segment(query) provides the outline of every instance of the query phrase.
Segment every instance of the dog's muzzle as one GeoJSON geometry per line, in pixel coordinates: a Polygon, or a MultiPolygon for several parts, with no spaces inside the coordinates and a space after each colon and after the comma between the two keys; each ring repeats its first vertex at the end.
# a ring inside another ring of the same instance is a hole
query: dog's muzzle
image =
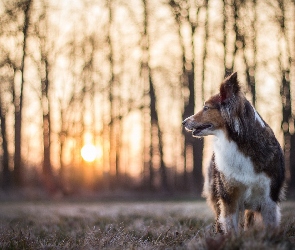
{"type": "Polygon", "coordinates": [[[185,128],[187,131],[192,132],[193,137],[194,136],[198,136],[203,130],[212,128],[212,124],[198,124],[191,120],[190,117],[186,119],[182,122],[182,124],[185,128]]]}

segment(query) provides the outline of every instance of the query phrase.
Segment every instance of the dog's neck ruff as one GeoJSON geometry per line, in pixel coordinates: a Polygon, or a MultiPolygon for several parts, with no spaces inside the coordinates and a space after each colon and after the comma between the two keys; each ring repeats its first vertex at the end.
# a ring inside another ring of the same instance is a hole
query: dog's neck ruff
{"type": "Polygon", "coordinates": [[[254,174],[254,169],[253,164],[250,157],[246,156],[240,151],[236,142],[232,140],[231,141],[223,130],[217,130],[215,134],[214,147],[214,151],[218,170],[221,172],[227,177],[231,179],[234,179],[239,182],[247,184],[243,182],[249,182],[248,177],[252,178],[254,174]]]}

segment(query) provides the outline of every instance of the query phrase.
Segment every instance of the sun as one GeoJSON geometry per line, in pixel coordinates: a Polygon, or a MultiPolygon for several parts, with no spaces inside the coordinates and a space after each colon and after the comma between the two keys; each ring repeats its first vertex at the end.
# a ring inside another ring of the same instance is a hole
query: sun
{"type": "Polygon", "coordinates": [[[100,148],[97,147],[92,144],[87,144],[83,146],[81,150],[81,155],[84,160],[88,162],[93,162],[96,158],[100,158],[102,153],[100,148]]]}

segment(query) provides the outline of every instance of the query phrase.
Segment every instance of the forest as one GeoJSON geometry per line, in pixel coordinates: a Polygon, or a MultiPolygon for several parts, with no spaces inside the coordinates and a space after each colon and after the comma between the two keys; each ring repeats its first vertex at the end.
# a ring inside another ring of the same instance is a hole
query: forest
{"type": "Polygon", "coordinates": [[[285,153],[286,173],[289,195],[295,188],[295,16],[295,1],[290,0],[88,0],[0,0],[0,179],[1,191],[40,189],[50,195],[58,193],[68,195],[86,191],[95,193],[120,190],[159,193],[192,193],[200,196],[203,184],[203,177],[211,155],[211,138],[201,139],[194,138],[182,128],[182,120],[199,110],[207,98],[218,92],[219,85],[227,74],[237,71],[242,88],[246,96],[273,130],[285,153]]]}

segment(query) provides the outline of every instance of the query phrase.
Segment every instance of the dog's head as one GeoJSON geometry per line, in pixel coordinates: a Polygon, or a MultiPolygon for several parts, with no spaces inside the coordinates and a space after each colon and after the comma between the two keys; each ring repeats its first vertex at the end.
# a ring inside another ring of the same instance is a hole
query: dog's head
{"type": "MultiPolygon", "coordinates": [[[[197,137],[210,135],[214,135],[217,130],[224,129],[230,123],[226,117],[238,113],[240,105],[237,105],[237,103],[242,96],[239,85],[236,72],[225,78],[221,84],[219,93],[213,96],[208,100],[204,104],[203,109],[197,113],[185,119],[183,122],[184,127],[189,131],[192,131],[193,136],[197,137]]],[[[236,127],[240,125],[237,123],[232,125],[236,127]]]]}

